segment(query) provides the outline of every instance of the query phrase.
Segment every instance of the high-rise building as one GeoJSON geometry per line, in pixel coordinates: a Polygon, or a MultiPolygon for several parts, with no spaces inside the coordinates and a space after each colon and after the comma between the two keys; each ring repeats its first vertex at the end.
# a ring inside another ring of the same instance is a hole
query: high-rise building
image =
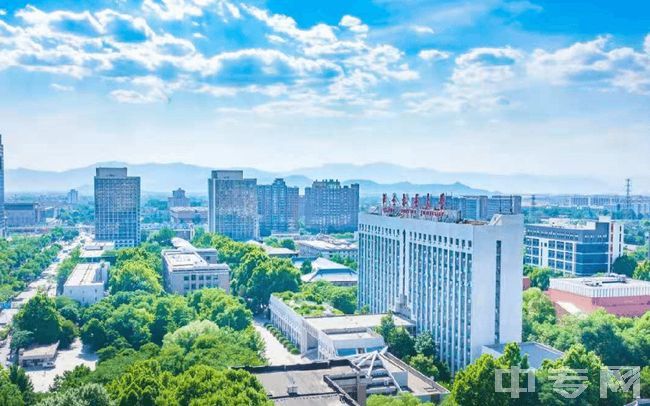
{"type": "Polygon", "coordinates": [[[95,208],[95,240],[114,242],[117,248],[139,246],[140,240],[140,177],[127,176],[127,168],[97,168],[94,180],[95,208]]]}
{"type": "Polygon", "coordinates": [[[67,203],[70,205],[74,205],[78,204],[79,198],[79,194],[77,190],[76,189],[72,189],[68,192],[67,197],[67,203]]]}
{"type": "Polygon", "coordinates": [[[433,333],[439,356],[455,371],[460,370],[481,355],[483,346],[521,340],[522,324],[521,310],[522,300],[522,244],[524,231],[522,215],[497,215],[490,222],[460,221],[457,212],[451,213],[445,210],[421,210],[416,208],[390,213],[383,210],[377,214],[361,213],[359,219],[359,307],[367,306],[371,313],[393,310],[415,321],[418,332],[427,331],[433,333]]]}
{"type": "Polygon", "coordinates": [[[275,179],[272,185],[258,185],[257,190],[260,236],[268,236],[275,232],[283,233],[296,230],[298,221],[298,210],[299,188],[295,187],[288,187],[283,179],[275,179]]]}
{"type": "Polygon", "coordinates": [[[347,186],[342,186],[338,180],[324,180],[322,181],[314,181],[312,186],[305,188],[305,225],[308,230],[315,232],[329,233],[340,232],[351,232],[357,230],[359,206],[359,184],[354,184],[347,186]]]}
{"type": "Polygon", "coordinates": [[[2,135],[0,135],[0,237],[4,237],[6,234],[5,211],[4,212],[5,196],[4,171],[4,148],[2,142],[2,135]]]}
{"type": "Polygon", "coordinates": [[[181,207],[190,207],[190,199],[186,197],[186,191],[180,188],[172,192],[172,196],[168,198],[168,208],[181,207]]]}
{"type": "Polygon", "coordinates": [[[244,241],[259,238],[257,179],[245,179],[241,170],[214,170],[208,182],[209,208],[209,228],[210,232],[221,234],[238,241],[244,241]]]}
{"type": "Polygon", "coordinates": [[[526,225],[525,250],[524,264],[538,267],[547,267],[570,275],[585,276],[609,272],[614,261],[623,254],[623,244],[624,226],[622,222],[613,221],[607,217],[602,217],[597,221],[591,221],[584,223],[578,223],[565,219],[550,219],[547,223],[526,225]]]}

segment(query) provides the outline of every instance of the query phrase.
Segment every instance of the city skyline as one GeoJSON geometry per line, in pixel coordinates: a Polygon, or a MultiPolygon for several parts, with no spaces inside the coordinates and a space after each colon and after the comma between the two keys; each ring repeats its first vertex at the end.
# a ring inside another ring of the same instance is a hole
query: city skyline
{"type": "Polygon", "coordinates": [[[546,175],[588,175],[610,181],[646,175],[650,167],[647,161],[648,111],[650,88],[650,6],[629,2],[628,6],[581,1],[567,7],[546,1],[427,2],[411,0],[406,8],[393,1],[327,2],[327,7],[306,7],[294,2],[202,0],[63,2],[41,0],[34,2],[19,1],[0,7],[0,87],[4,96],[0,103],[0,119],[7,152],[7,168],[62,170],[115,159],[131,162],[183,162],[212,167],[252,167],[280,171],[323,164],[384,162],[456,172],[523,173],[546,175]]]}

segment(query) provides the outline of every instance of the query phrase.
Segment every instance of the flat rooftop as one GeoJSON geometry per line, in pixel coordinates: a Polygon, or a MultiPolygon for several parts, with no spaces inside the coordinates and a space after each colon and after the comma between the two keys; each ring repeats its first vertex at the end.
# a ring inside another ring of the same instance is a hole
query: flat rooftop
{"type": "Polygon", "coordinates": [[[102,276],[101,269],[108,265],[104,263],[83,263],[76,265],[66,282],[64,286],[78,286],[98,284],[103,284],[104,282],[102,276]]]}
{"type": "Polygon", "coordinates": [[[549,289],[568,292],[578,295],[592,298],[601,297],[617,297],[640,296],[650,296],[650,282],[625,277],[625,276],[617,275],[613,276],[588,277],[574,278],[552,278],[550,281],[549,289]]]}
{"type": "Polygon", "coordinates": [[[339,240],[331,239],[329,240],[302,240],[296,241],[296,245],[307,246],[316,249],[320,250],[331,251],[341,251],[358,250],[358,244],[344,240],[339,240]]]}
{"type": "Polygon", "coordinates": [[[115,250],[115,244],[112,242],[92,242],[94,243],[89,243],[83,246],[80,253],[80,258],[85,259],[96,258],[100,258],[108,251],[115,250]]]}
{"type": "MultiPolygon", "coordinates": [[[[338,331],[349,330],[364,330],[374,328],[380,326],[381,322],[381,318],[386,314],[367,314],[365,315],[340,315],[321,317],[306,317],[305,320],[315,328],[326,332],[340,330],[338,331]]],[[[411,328],[415,326],[414,323],[396,314],[393,315],[396,326],[401,326],[411,328]]]]}
{"type": "Polygon", "coordinates": [[[357,376],[358,370],[349,361],[344,360],[331,361],[273,367],[261,367],[248,369],[263,385],[269,398],[277,404],[304,405],[346,405],[340,399],[340,394],[326,383],[324,377],[328,375],[346,375],[357,376]],[[289,396],[287,389],[293,385],[297,391],[295,395],[289,396]]]}
{"type": "Polygon", "coordinates": [[[53,358],[56,354],[60,342],[58,342],[51,344],[47,345],[35,346],[30,347],[20,352],[20,358],[38,358],[53,358]]]}

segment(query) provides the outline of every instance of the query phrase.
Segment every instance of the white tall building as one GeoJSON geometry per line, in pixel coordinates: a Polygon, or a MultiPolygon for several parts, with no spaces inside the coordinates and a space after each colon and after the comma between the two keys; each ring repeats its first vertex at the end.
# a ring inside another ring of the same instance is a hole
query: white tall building
{"type": "Polygon", "coordinates": [[[489,222],[460,222],[450,212],[436,211],[432,216],[416,215],[412,212],[408,215],[359,214],[359,307],[368,306],[371,313],[393,310],[414,320],[418,332],[430,331],[435,338],[440,358],[448,363],[452,371],[458,371],[481,355],[482,346],[521,340],[522,322],[522,244],[524,232],[522,215],[497,215],[489,222]]]}

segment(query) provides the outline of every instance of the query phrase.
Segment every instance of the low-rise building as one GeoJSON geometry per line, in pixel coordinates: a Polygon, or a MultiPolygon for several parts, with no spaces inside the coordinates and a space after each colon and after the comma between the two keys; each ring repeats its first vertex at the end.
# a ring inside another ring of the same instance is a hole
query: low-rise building
{"type": "Polygon", "coordinates": [[[59,342],[46,345],[40,345],[32,346],[28,348],[20,350],[18,355],[19,365],[23,367],[44,366],[49,367],[53,367],[57,354],[59,342]]]}
{"type": "Polygon", "coordinates": [[[115,243],[111,242],[92,242],[87,244],[86,244],[81,248],[79,257],[81,262],[90,263],[97,263],[105,260],[109,260],[113,259],[113,255],[111,254],[115,249],[115,243]]]}
{"type": "Polygon", "coordinates": [[[325,258],[318,258],[311,262],[312,272],[301,276],[301,278],[304,283],[310,283],[320,281],[324,281],[329,282],[337,286],[356,286],[358,281],[358,273],[349,267],[330,260],[325,258]]]}
{"type": "Polygon", "coordinates": [[[83,305],[91,305],[103,299],[106,295],[106,286],[108,279],[108,274],[109,264],[106,262],[98,263],[82,263],[77,265],[73,270],[64,285],[62,295],[77,301],[83,305]]]}
{"type": "Polygon", "coordinates": [[[642,316],[645,312],[650,311],[650,282],[627,278],[621,275],[610,275],[601,277],[573,278],[551,278],[547,294],[553,303],[559,315],[566,314],[591,313],[598,309],[603,309],[609,313],[619,316],[632,317],[642,316]]]}
{"type": "Polygon", "coordinates": [[[308,240],[298,240],[296,243],[298,249],[301,257],[308,258],[315,258],[319,257],[330,258],[334,256],[338,256],[342,258],[349,258],[353,260],[357,260],[358,254],[358,244],[348,240],[334,238],[327,236],[320,236],[316,238],[308,240]]]}
{"type": "Polygon", "coordinates": [[[184,295],[203,288],[220,288],[228,292],[230,291],[230,267],[226,264],[218,263],[218,253],[216,249],[210,248],[198,249],[185,240],[179,238],[175,238],[171,241],[175,248],[162,251],[165,286],[168,292],[184,295]]]}
{"type": "MultiPolygon", "coordinates": [[[[345,315],[326,304],[318,304],[302,300],[298,301],[279,294],[273,294],[270,299],[269,305],[270,319],[272,324],[282,331],[285,336],[300,350],[303,355],[313,352],[317,355],[318,359],[329,359],[354,355],[375,351],[385,347],[385,343],[382,337],[375,333],[374,329],[380,326],[383,314],[345,315]]],[[[394,315],[395,324],[414,331],[414,323],[398,315],[394,315]]]]}
{"type": "Polygon", "coordinates": [[[441,402],[449,394],[448,390],[389,353],[375,351],[370,353],[348,358],[302,364],[279,366],[249,367],[245,369],[255,376],[264,387],[270,400],[276,404],[289,405],[330,405],[365,406],[368,398],[373,395],[396,396],[402,393],[409,393],[423,402],[441,402]]]}
{"type": "Polygon", "coordinates": [[[247,242],[247,243],[259,246],[261,248],[262,248],[269,257],[284,258],[290,259],[298,257],[298,251],[284,247],[276,247],[261,243],[255,240],[251,240],[247,242]]]}

